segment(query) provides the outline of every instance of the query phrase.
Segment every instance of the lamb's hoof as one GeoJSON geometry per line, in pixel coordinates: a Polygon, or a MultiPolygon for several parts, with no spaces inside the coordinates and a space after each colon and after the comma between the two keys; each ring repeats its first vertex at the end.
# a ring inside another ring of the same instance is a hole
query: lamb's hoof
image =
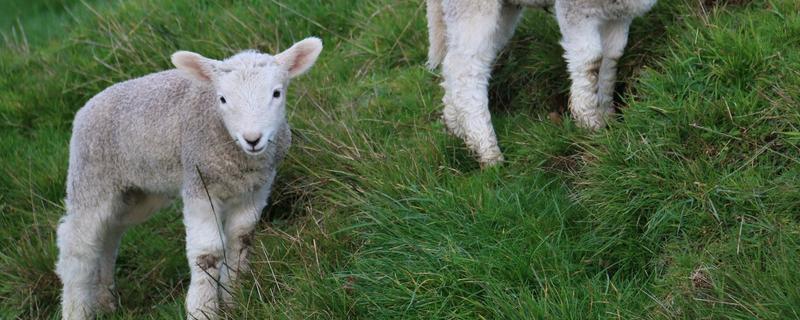
{"type": "Polygon", "coordinates": [[[96,314],[95,311],[96,311],[92,306],[86,305],[76,305],[74,304],[70,305],[64,305],[62,313],[62,320],[74,320],[95,319],[96,314]]]}
{"type": "Polygon", "coordinates": [[[607,123],[608,118],[613,115],[613,109],[609,110],[611,111],[599,112],[590,114],[578,115],[574,115],[575,120],[578,126],[593,132],[601,129],[605,127],[607,123]]]}
{"type": "Polygon", "coordinates": [[[578,126],[587,130],[593,132],[597,131],[601,129],[605,126],[605,122],[595,119],[583,119],[577,121],[578,126]]]}
{"type": "Polygon", "coordinates": [[[214,313],[207,311],[201,311],[199,312],[191,313],[187,315],[187,320],[213,320],[219,318],[219,316],[215,313],[214,313]]]}
{"type": "Polygon", "coordinates": [[[113,288],[104,288],[99,291],[97,303],[99,311],[106,313],[111,313],[116,311],[117,307],[117,300],[114,294],[113,288]]]}
{"type": "Polygon", "coordinates": [[[498,154],[489,157],[485,157],[481,156],[479,160],[481,169],[486,169],[501,164],[504,160],[504,156],[503,158],[502,154],[498,154]]]}

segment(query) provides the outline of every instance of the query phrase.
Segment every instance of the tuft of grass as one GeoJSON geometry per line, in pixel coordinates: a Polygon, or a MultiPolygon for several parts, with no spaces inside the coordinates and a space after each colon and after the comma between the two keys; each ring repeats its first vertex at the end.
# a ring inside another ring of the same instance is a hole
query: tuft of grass
{"type": "MultiPolygon", "coordinates": [[[[528,10],[513,40],[497,60],[490,90],[494,124],[508,163],[482,172],[459,140],[447,135],[439,119],[442,93],[439,76],[424,69],[427,38],[423,3],[380,1],[170,1],[137,0],[104,3],[42,0],[0,5],[3,45],[0,54],[0,248],[0,318],[59,318],[59,282],[53,271],[56,254],[54,230],[62,213],[71,119],[85,101],[112,83],[169,68],[168,55],[181,48],[220,58],[249,47],[273,53],[308,35],[320,36],[326,45],[317,67],[293,84],[288,97],[294,144],[279,174],[272,198],[255,235],[251,271],[235,291],[237,304],[224,315],[233,318],[460,318],[756,318],[777,319],[798,318],[800,277],[794,270],[800,254],[800,129],[800,76],[800,4],[790,0],[710,1],[661,0],[652,12],[634,22],[628,50],[622,61],[617,95],[620,117],[609,129],[592,134],[577,128],[565,115],[562,123],[553,123],[551,113],[563,112],[568,86],[556,23],[547,11],[528,10]]],[[[103,319],[181,318],[188,277],[179,202],[131,230],[123,238],[116,271],[121,308],[103,319]]]]}

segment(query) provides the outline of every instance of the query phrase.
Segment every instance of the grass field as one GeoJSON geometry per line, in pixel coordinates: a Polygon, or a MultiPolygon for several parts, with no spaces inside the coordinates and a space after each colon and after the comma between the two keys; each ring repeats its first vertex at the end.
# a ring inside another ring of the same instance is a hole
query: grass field
{"type": "MultiPolygon", "coordinates": [[[[621,63],[619,90],[620,118],[607,129],[593,134],[577,128],[567,117],[558,125],[547,114],[564,109],[568,85],[557,26],[548,12],[529,10],[511,43],[498,59],[491,85],[493,121],[508,162],[496,168],[481,171],[459,140],[447,135],[439,119],[442,93],[439,76],[424,69],[427,38],[423,1],[335,0],[168,1],[144,0],[115,1],[33,0],[0,3],[0,249],[0,319],[58,318],[59,281],[53,271],[56,254],[54,230],[62,213],[69,139],[73,114],[93,95],[114,82],[169,68],[169,54],[181,48],[220,58],[249,47],[273,53],[310,34],[322,37],[326,48],[313,71],[291,85],[288,105],[295,143],[279,173],[271,206],[257,229],[252,272],[237,293],[237,308],[227,311],[230,318],[401,319],[609,319],[800,319],[800,2],[792,0],[661,0],[652,13],[634,22],[629,48],[621,63]]],[[[124,236],[116,272],[121,307],[103,319],[183,318],[183,295],[189,282],[179,203],[124,236]]]]}

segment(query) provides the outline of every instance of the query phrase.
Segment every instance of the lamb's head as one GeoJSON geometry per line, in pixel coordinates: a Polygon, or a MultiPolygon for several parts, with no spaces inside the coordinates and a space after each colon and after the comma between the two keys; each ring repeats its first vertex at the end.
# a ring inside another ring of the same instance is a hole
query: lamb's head
{"type": "Polygon", "coordinates": [[[217,108],[230,135],[243,149],[247,154],[257,155],[263,152],[268,144],[274,141],[274,136],[285,122],[285,99],[289,80],[305,72],[313,65],[322,49],[321,40],[312,37],[302,40],[286,50],[274,56],[253,51],[245,51],[222,61],[206,58],[193,52],[181,51],[172,54],[172,62],[179,69],[183,70],[197,80],[213,85],[217,92],[216,102],[217,108]]]}

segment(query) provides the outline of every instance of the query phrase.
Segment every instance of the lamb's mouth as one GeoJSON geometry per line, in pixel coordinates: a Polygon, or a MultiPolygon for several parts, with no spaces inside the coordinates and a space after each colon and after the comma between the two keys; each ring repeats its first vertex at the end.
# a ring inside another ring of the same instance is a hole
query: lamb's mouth
{"type": "Polygon", "coordinates": [[[245,148],[245,152],[251,155],[257,155],[261,153],[265,148],[265,146],[262,146],[258,148],[245,148]]]}

